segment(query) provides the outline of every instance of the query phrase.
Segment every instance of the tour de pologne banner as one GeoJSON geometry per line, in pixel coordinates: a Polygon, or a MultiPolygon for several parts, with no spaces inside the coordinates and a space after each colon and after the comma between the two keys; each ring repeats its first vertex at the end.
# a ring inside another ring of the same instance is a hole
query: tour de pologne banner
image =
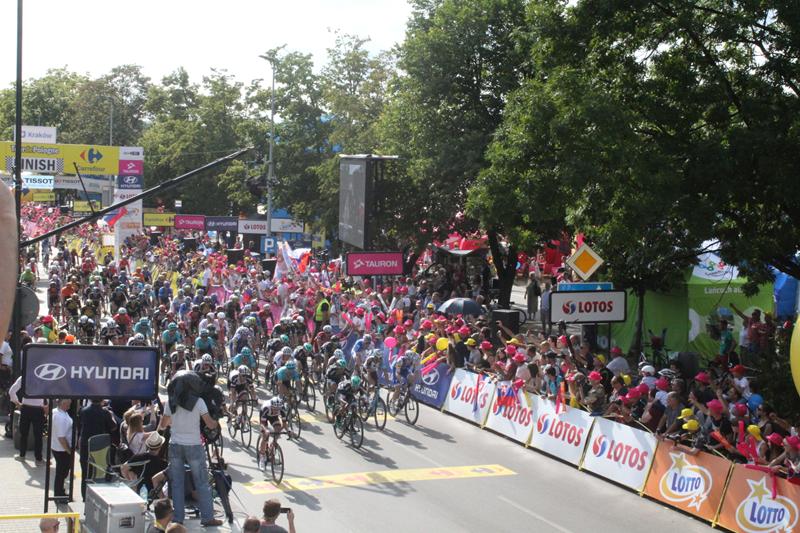
{"type": "Polygon", "coordinates": [[[585,447],[588,440],[594,418],[590,416],[588,412],[563,405],[556,410],[556,402],[533,395],[533,400],[535,420],[530,442],[530,446],[577,466],[580,462],[585,447]]]}
{"type": "Polygon", "coordinates": [[[482,375],[462,369],[456,369],[450,384],[444,404],[445,411],[477,424],[483,426],[489,413],[496,386],[495,382],[482,375]]]}
{"type": "Polygon", "coordinates": [[[440,363],[427,374],[418,376],[417,380],[412,389],[412,394],[417,400],[441,410],[449,390],[450,381],[452,376],[449,367],[446,363],[440,363]]]}
{"type": "Polygon", "coordinates": [[[659,443],[644,492],[650,497],[706,520],[713,522],[722,499],[728,474],[732,463],[719,456],[701,452],[696,455],[687,454],[675,447],[673,441],[664,441],[659,443]]]}
{"type": "Polygon", "coordinates": [[[720,525],[732,531],[745,533],[790,532],[798,530],[798,505],[800,505],[800,486],[794,485],[779,477],[772,478],[769,474],[749,468],[745,465],[735,465],[724,499],[718,521],[720,525]],[[772,482],[776,482],[776,498],[772,498],[772,482]]]}
{"type": "Polygon", "coordinates": [[[652,434],[599,417],[595,417],[582,465],[582,468],[637,491],[641,490],[645,483],[655,452],[657,441],[652,434]]]}

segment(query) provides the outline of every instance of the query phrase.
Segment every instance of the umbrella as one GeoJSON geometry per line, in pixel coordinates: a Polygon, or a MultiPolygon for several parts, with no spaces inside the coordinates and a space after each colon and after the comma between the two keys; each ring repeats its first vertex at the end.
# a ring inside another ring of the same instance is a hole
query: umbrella
{"type": "Polygon", "coordinates": [[[460,314],[477,316],[483,313],[482,312],[481,306],[474,300],[467,298],[453,298],[440,305],[438,312],[448,315],[456,315],[460,314]]]}

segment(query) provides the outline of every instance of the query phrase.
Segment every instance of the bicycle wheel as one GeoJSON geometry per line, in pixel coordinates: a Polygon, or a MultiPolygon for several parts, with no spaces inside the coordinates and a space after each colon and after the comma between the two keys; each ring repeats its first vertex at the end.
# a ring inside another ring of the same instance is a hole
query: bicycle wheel
{"type": "Polygon", "coordinates": [[[248,450],[252,442],[252,428],[249,419],[241,426],[240,431],[240,439],[243,446],[248,450]]]}
{"type": "Polygon", "coordinates": [[[406,420],[413,426],[417,421],[419,416],[419,405],[417,399],[410,397],[406,399],[404,407],[404,412],[406,420]]]}
{"type": "Polygon", "coordinates": [[[328,395],[323,398],[325,410],[326,417],[330,423],[334,423],[334,410],[333,395],[328,395]]]}
{"type": "Polygon", "coordinates": [[[362,421],[367,421],[370,416],[370,403],[368,397],[362,393],[358,400],[358,415],[362,421]]]}
{"type": "Polygon", "coordinates": [[[274,446],[274,451],[272,459],[270,463],[273,481],[277,484],[281,483],[284,473],[284,459],[282,450],[279,444],[276,442],[274,446]]]}
{"type": "Polygon", "coordinates": [[[227,423],[228,432],[231,439],[236,440],[237,427],[238,423],[235,416],[232,418],[228,418],[227,423]]]}
{"type": "Polygon", "coordinates": [[[402,392],[398,396],[396,400],[391,400],[392,394],[390,390],[388,398],[389,398],[387,404],[389,416],[390,415],[394,417],[398,415],[403,404],[402,403],[404,396],[402,392]]]}
{"type": "Polygon", "coordinates": [[[266,474],[266,454],[262,454],[260,450],[261,450],[261,445],[263,437],[260,433],[257,439],[255,450],[256,452],[257,464],[257,468],[266,474]]]}
{"type": "Polygon", "coordinates": [[[307,379],[305,382],[303,394],[305,395],[305,401],[308,412],[314,412],[316,405],[316,395],[313,383],[307,379]]]}
{"type": "Polygon", "coordinates": [[[351,443],[353,447],[357,449],[360,448],[363,442],[364,434],[364,429],[363,422],[360,417],[356,416],[351,416],[351,422],[349,430],[351,443]]]}
{"type": "Polygon", "coordinates": [[[333,427],[335,436],[340,440],[344,437],[345,430],[348,426],[348,415],[340,415],[337,420],[333,421],[333,427]]]}
{"type": "Polygon", "coordinates": [[[296,407],[293,407],[287,417],[288,418],[287,422],[289,427],[289,437],[298,440],[301,434],[301,422],[299,412],[296,407]]]}
{"type": "Polygon", "coordinates": [[[376,427],[380,430],[383,430],[386,424],[387,418],[387,407],[385,402],[382,398],[378,397],[376,400],[374,407],[374,419],[376,427]]]}

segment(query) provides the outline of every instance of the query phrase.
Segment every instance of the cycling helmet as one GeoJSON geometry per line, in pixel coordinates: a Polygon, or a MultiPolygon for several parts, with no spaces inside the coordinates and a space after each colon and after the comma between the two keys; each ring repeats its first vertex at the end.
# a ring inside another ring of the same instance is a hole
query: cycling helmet
{"type": "Polygon", "coordinates": [[[251,372],[250,368],[245,365],[241,365],[240,367],[239,365],[238,371],[239,375],[247,376],[251,376],[251,372]]]}
{"type": "Polygon", "coordinates": [[[250,348],[246,346],[244,347],[243,347],[241,351],[241,355],[245,356],[249,356],[252,355],[252,352],[250,348]]]}
{"type": "Polygon", "coordinates": [[[347,362],[343,359],[339,359],[337,362],[338,366],[343,368],[347,366],[347,362]]]}
{"type": "Polygon", "coordinates": [[[282,348],[281,353],[284,355],[291,355],[292,353],[292,351],[290,347],[288,346],[286,346],[282,348]]]}
{"type": "Polygon", "coordinates": [[[331,325],[324,325],[322,329],[324,333],[329,334],[331,334],[333,330],[331,325]]]}
{"type": "Polygon", "coordinates": [[[113,319],[109,319],[106,323],[107,328],[116,328],[117,324],[116,323],[113,319]]]}
{"type": "Polygon", "coordinates": [[[213,364],[213,360],[210,354],[204,354],[201,359],[201,363],[204,364],[209,365],[213,364]]]}
{"type": "Polygon", "coordinates": [[[274,396],[270,401],[271,406],[278,409],[282,409],[284,407],[284,403],[282,399],[278,396],[274,396]]]}
{"type": "Polygon", "coordinates": [[[148,318],[144,317],[139,320],[139,322],[142,324],[146,326],[148,326],[150,325],[150,321],[148,318]]]}
{"type": "Polygon", "coordinates": [[[338,349],[334,350],[333,355],[341,360],[343,360],[344,354],[342,350],[337,348],[338,349]]]}
{"type": "Polygon", "coordinates": [[[212,320],[216,317],[215,316],[213,312],[208,312],[206,316],[207,319],[212,320]]]}
{"type": "Polygon", "coordinates": [[[290,341],[288,335],[283,334],[283,335],[280,336],[280,342],[288,345],[290,341]]]}
{"type": "Polygon", "coordinates": [[[361,384],[361,379],[359,376],[355,375],[353,376],[352,376],[350,381],[352,386],[355,388],[359,388],[361,384]]]}
{"type": "Polygon", "coordinates": [[[84,315],[82,315],[79,320],[80,323],[82,324],[86,324],[88,321],[88,316],[84,315]]]}
{"type": "Polygon", "coordinates": [[[218,314],[217,312],[216,318],[221,320],[225,318],[225,313],[223,312],[219,312],[218,314]]]}
{"type": "Polygon", "coordinates": [[[174,322],[170,322],[168,325],[168,329],[173,331],[178,329],[178,327],[176,323],[174,322]]]}
{"type": "Polygon", "coordinates": [[[127,314],[127,312],[126,308],[122,307],[121,306],[118,310],[118,314],[127,314]]]}
{"type": "Polygon", "coordinates": [[[362,340],[366,342],[372,341],[372,336],[369,334],[365,334],[362,340]]]}
{"type": "Polygon", "coordinates": [[[144,342],[145,340],[145,339],[144,335],[140,333],[136,333],[133,337],[134,340],[138,342],[144,342]]]}
{"type": "Polygon", "coordinates": [[[412,350],[408,350],[404,353],[404,357],[408,358],[412,358],[416,355],[415,352],[411,351],[412,350]]]}
{"type": "Polygon", "coordinates": [[[285,364],[285,366],[286,368],[291,370],[296,368],[296,364],[295,361],[291,360],[285,364]]]}
{"type": "Polygon", "coordinates": [[[209,333],[208,329],[203,329],[200,331],[200,335],[203,336],[208,336],[209,334],[209,333]]]}
{"type": "Polygon", "coordinates": [[[313,349],[312,345],[309,343],[304,343],[303,346],[304,350],[308,352],[311,352],[313,349]]]}
{"type": "Polygon", "coordinates": [[[185,351],[186,347],[182,344],[178,344],[175,346],[175,350],[180,352],[181,351],[185,351]]]}

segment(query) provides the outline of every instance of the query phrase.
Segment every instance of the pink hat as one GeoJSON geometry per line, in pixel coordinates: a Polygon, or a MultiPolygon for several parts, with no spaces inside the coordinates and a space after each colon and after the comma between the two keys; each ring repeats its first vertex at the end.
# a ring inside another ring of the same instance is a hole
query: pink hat
{"type": "Polygon", "coordinates": [[[662,377],[656,381],[656,387],[658,390],[665,391],[669,390],[670,386],[669,382],[666,378],[662,377]]]}
{"type": "Polygon", "coordinates": [[[401,335],[405,334],[405,328],[402,326],[398,325],[393,330],[396,335],[401,335]]]}
{"type": "Polygon", "coordinates": [[[505,348],[505,353],[509,355],[514,355],[516,352],[516,348],[512,345],[507,345],[505,348]]]}
{"type": "Polygon", "coordinates": [[[515,353],[512,358],[514,362],[520,364],[524,363],[526,359],[524,355],[521,353],[515,353]]]}
{"type": "Polygon", "coordinates": [[[742,417],[746,416],[748,413],[748,409],[747,405],[740,403],[738,403],[734,405],[735,413],[737,416],[742,417]]]}
{"type": "Polygon", "coordinates": [[[461,337],[465,337],[469,336],[470,332],[470,330],[467,326],[463,326],[459,328],[458,332],[461,337]]]}
{"type": "Polygon", "coordinates": [[[639,387],[635,387],[630,389],[627,395],[628,400],[629,399],[639,399],[641,396],[641,391],[637,388],[639,387]]]}
{"type": "Polygon", "coordinates": [[[568,342],[566,335],[562,335],[558,337],[558,342],[565,345],[566,346],[568,342]]]}
{"type": "Polygon", "coordinates": [[[737,364],[731,368],[731,373],[736,374],[743,374],[746,372],[746,368],[742,365],[741,364],[737,364]]]}
{"type": "Polygon", "coordinates": [[[593,371],[589,373],[588,378],[590,381],[602,381],[603,377],[600,373],[596,371],[593,371]]]}
{"type": "Polygon", "coordinates": [[[610,353],[613,355],[622,355],[623,352],[622,351],[618,346],[615,346],[611,348],[610,353]]]}
{"type": "Polygon", "coordinates": [[[636,388],[639,392],[640,395],[648,395],[650,390],[647,384],[643,383],[640,383],[636,388]]]}
{"type": "Polygon", "coordinates": [[[492,345],[489,341],[482,341],[480,345],[480,349],[483,350],[491,350],[493,346],[492,345]]]}
{"type": "Polygon", "coordinates": [[[777,446],[782,446],[783,444],[783,440],[782,436],[774,432],[769,434],[766,438],[769,442],[777,446]]]}
{"type": "Polygon", "coordinates": [[[426,319],[421,322],[420,327],[422,329],[431,329],[433,326],[432,322],[430,320],[426,319]]]}
{"type": "Polygon", "coordinates": [[[694,380],[704,384],[708,384],[710,383],[710,379],[709,375],[705,372],[700,372],[695,376],[694,380]]]}
{"type": "Polygon", "coordinates": [[[717,399],[713,399],[706,403],[706,407],[712,412],[717,413],[721,413],[724,411],[724,407],[722,403],[717,399]]]}
{"type": "Polygon", "coordinates": [[[800,437],[796,436],[797,435],[792,435],[787,437],[786,436],[785,443],[787,444],[798,450],[800,450],[800,437]]]}

